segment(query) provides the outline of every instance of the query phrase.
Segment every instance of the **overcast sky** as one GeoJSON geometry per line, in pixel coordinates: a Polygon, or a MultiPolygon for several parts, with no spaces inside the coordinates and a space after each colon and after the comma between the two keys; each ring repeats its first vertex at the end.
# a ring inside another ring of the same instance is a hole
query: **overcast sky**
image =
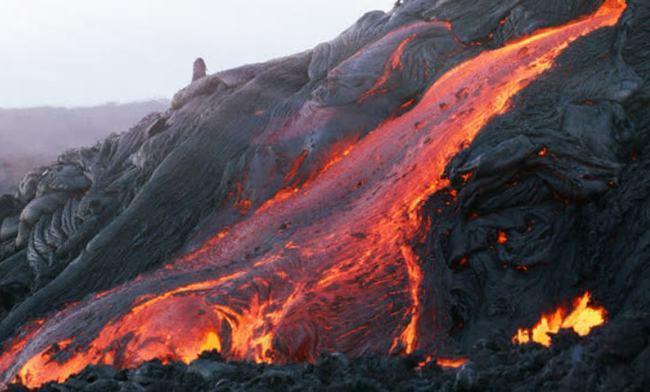
{"type": "Polygon", "coordinates": [[[210,72],[293,53],[312,47],[337,35],[365,12],[375,9],[388,10],[394,0],[0,0],[0,107],[24,107],[46,105],[69,106],[87,106],[111,101],[120,102],[168,97],[189,82],[192,62],[198,55],[205,58],[210,72]]]}

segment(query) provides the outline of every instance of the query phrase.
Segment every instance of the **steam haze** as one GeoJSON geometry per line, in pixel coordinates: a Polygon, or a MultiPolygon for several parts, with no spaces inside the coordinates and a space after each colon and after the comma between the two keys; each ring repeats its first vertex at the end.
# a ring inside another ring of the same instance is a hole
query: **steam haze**
{"type": "Polygon", "coordinates": [[[190,81],[192,61],[199,55],[205,58],[210,72],[281,56],[307,49],[336,36],[368,10],[391,8],[393,0],[249,0],[245,1],[203,0],[166,1],[156,0],[1,0],[0,5],[0,107],[28,107],[45,105],[64,106],[89,106],[111,101],[126,102],[157,98],[167,98],[190,81]]]}
{"type": "Polygon", "coordinates": [[[111,104],[92,107],[70,109],[45,107],[21,109],[0,109],[0,195],[14,191],[23,176],[32,169],[53,163],[59,154],[71,148],[93,145],[113,132],[124,132],[146,115],[152,112],[165,110],[168,106],[168,101],[148,101],[121,105],[111,104]]]}

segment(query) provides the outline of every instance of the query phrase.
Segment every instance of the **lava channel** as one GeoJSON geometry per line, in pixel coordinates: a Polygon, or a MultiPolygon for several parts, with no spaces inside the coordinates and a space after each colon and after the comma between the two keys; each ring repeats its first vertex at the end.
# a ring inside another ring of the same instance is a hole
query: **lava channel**
{"type": "Polygon", "coordinates": [[[354,144],[337,160],[304,186],[253,212],[206,244],[196,257],[184,258],[160,270],[57,312],[40,322],[28,326],[4,347],[0,360],[1,382],[21,381],[30,387],[65,379],[92,364],[109,364],[121,368],[134,367],[150,359],[191,362],[202,350],[217,349],[227,358],[265,362],[314,361],[320,353],[339,351],[355,357],[367,352],[404,354],[433,346],[445,336],[436,323],[444,316],[423,310],[424,273],[413,245],[421,236],[421,206],[431,195],[448,184],[441,178],[448,160],[460,151],[491,119],[509,110],[512,98],[550,68],[559,55],[577,39],[603,27],[615,25],[626,7],[624,0],[608,0],[596,13],[559,27],[545,29],[492,51],[487,51],[449,70],[429,88],[425,95],[409,112],[386,122],[354,144]]]}

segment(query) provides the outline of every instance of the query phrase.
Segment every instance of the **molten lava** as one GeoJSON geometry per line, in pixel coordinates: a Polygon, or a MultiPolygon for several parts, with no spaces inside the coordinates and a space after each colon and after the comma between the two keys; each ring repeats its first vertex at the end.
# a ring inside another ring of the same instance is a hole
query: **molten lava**
{"type": "Polygon", "coordinates": [[[606,315],[605,308],[590,306],[591,297],[589,291],[575,301],[573,310],[567,316],[567,310],[560,306],[556,311],[550,314],[542,316],[541,320],[531,329],[519,329],[513,338],[513,342],[517,344],[525,344],[532,341],[547,347],[551,346],[551,335],[556,334],[562,329],[573,329],[579,336],[587,336],[593,328],[604,324],[606,315]]]}
{"type": "MultiPolygon", "coordinates": [[[[151,359],[193,361],[205,349],[219,349],[226,358],[265,362],[314,361],[320,353],[338,351],[354,356],[366,353],[410,353],[435,346],[436,339],[440,339],[435,310],[423,307],[425,272],[414,246],[422,239],[422,205],[431,195],[449,185],[442,177],[447,162],[474,138],[487,123],[510,108],[512,98],[553,66],[557,57],[577,39],[603,27],[615,25],[626,7],[624,0],[608,0],[595,14],[559,27],[546,29],[497,49],[482,53],[443,74],[408,112],[385,122],[364,138],[352,138],[299,187],[293,186],[293,179],[307,157],[303,152],[285,176],[287,188],[264,204],[240,199],[241,220],[225,228],[198,250],[157,271],[58,312],[41,323],[28,326],[6,345],[0,358],[1,382],[19,379],[32,388],[53,380],[63,380],[91,364],[110,364],[120,368],[133,367],[151,359]]],[[[387,65],[387,70],[398,68],[401,51],[408,50],[408,40],[399,46],[387,65]]],[[[304,130],[289,127],[281,131],[298,136],[304,130]]],[[[577,315],[573,325],[584,325],[577,315]]]]}
{"type": "Polygon", "coordinates": [[[505,245],[508,241],[508,237],[506,232],[502,230],[499,230],[497,236],[497,243],[501,245],[505,245]]]}
{"type": "Polygon", "coordinates": [[[436,360],[436,364],[441,367],[444,368],[452,368],[454,369],[459,368],[463,366],[469,361],[465,358],[437,358],[436,360]]]}
{"type": "MultiPolygon", "coordinates": [[[[455,358],[449,358],[439,357],[435,358],[435,362],[439,367],[447,369],[457,369],[465,365],[468,361],[468,359],[463,357],[455,358]]],[[[417,364],[420,369],[424,367],[428,364],[434,359],[432,356],[428,356],[426,359],[417,364]]]]}
{"type": "Polygon", "coordinates": [[[402,62],[401,60],[407,45],[411,43],[415,37],[415,35],[410,35],[400,43],[396,50],[391,56],[387,64],[383,73],[370,90],[366,92],[359,98],[359,102],[362,102],[372,96],[380,94],[388,89],[387,84],[390,77],[394,72],[402,68],[402,62]]]}

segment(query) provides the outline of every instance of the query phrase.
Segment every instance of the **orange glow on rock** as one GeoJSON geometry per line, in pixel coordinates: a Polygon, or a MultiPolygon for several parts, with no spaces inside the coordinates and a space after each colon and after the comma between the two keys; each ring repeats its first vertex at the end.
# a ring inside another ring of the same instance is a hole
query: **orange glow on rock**
{"type": "Polygon", "coordinates": [[[402,41],[392,55],[387,64],[383,73],[370,90],[365,93],[359,98],[359,102],[362,102],[372,96],[380,94],[386,91],[387,87],[386,86],[391,75],[397,70],[402,68],[401,58],[407,45],[415,39],[415,35],[411,35],[402,41]]]}
{"type": "Polygon", "coordinates": [[[470,172],[469,172],[462,175],[461,176],[463,183],[466,183],[473,177],[474,173],[470,172]]]}
{"type": "Polygon", "coordinates": [[[251,200],[247,199],[242,199],[237,202],[236,206],[240,211],[242,214],[246,214],[251,208],[252,204],[251,200]]]}
{"type": "Polygon", "coordinates": [[[414,352],[417,345],[419,333],[418,328],[420,313],[420,295],[419,291],[423,280],[423,275],[420,269],[417,256],[411,248],[405,245],[401,250],[406,264],[409,277],[411,284],[410,288],[412,308],[411,319],[407,326],[397,340],[393,342],[393,347],[397,347],[401,343],[406,354],[410,354],[414,352]]]}
{"type": "Polygon", "coordinates": [[[606,319],[606,313],[605,308],[590,306],[591,296],[589,291],[576,300],[571,313],[567,315],[567,310],[560,306],[556,311],[550,314],[542,316],[541,320],[531,329],[519,329],[513,338],[513,342],[517,344],[525,344],[531,342],[535,342],[547,347],[551,346],[551,335],[556,334],[562,329],[572,329],[580,336],[587,336],[593,328],[603,325],[606,319]]]}
{"type": "Polygon", "coordinates": [[[295,178],[299,170],[302,166],[306,158],[308,157],[309,153],[307,150],[303,150],[300,155],[296,158],[292,164],[290,169],[287,175],[285,176],[284,181],[285,186],[290,185],[295,178]]]}
{"type": "Polygon", "coordinates": [[[518,271],[523,272],[528,272],[529,268],[528,266],[522,265],[515,265],[513,268],[518,271]]]}
{"type": "MultiPolygon", "coordinates": [[[[444,369],[457,369],[463,366],[468,362],[468,358],[462,357],[450,358],[440,357],[435,358],[435,363],[440,367],[444,369]]],[[[434,360],[434,356],[428,356],[422,361],[418,363],[418,368],[423,368],[434,360]]]]}
{"type": "Polygon", "coordinates": [[[497,234],[497,243],[501,245],[503,245],[507,243],[508,242],[508,238],[507,233],[503,230],[499,230],[497,234]]]}
{"type": "Polygon", "coordinates": [[[455,369],[459,368],[463,366],[468,362],[468,358],[437,358],[436,360],[436,364],[441,367],[444,368],[450,368],[455,369]]]}

